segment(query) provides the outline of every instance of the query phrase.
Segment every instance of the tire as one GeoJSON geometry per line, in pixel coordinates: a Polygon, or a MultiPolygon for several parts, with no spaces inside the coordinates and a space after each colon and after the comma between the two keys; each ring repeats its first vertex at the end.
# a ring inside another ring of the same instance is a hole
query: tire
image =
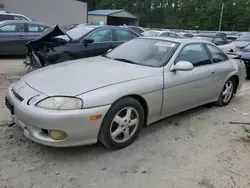
{"type": "Polygon", "coordinates": [[[235,89],[235,80],[232,78],[230,78],[224,85],[219,97],[218,102],[217,100],[217,105],[220,106],[227,106],[231,101],[233,97],[235,89]],[[225,97],[226,97],[224,92],[226,92],[226,87],[228,87],[231,83],[232,88],[231,86],[230,90],[227,91],[231,93],[229,94],[228,92],[228,96],[226,100],[225,101],[225,97]]]}
{"type": "Polygon", "coordinates": [[[128,146],[135,140],[144,124],[144,112],[143,108],[140,103],[136,100],[130,97],[126,97],[115,102],[107,113],[102,123],[98,138],[101,143],[105,146],[110,149],[120,149],[128,146]]]}
{"type": "Polygon", "coordinates": [[[70,61],[75,59],[70,56],[66,55],[67,56],[64,56],[60,58],[55,61],[56,64],[59,63],[70,61]]]}

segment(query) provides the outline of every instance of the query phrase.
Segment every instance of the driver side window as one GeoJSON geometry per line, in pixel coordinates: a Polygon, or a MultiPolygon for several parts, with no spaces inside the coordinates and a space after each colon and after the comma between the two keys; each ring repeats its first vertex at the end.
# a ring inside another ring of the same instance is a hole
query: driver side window
{"type": "Polygon", "coordinates": [[[192,63],[194,67],[206,65],[211,64],[211,61],[203,45],[201,44],[190,44],[186,46],[181,50],[181,51],[177,57],[175,62],[183,61],[187,61],[192,63]]]}
{"type": "Polygon", "coordinates": [[[95,43],[102,42],[111,42],[112,40],[112,30],[106,29],[101,29],[103,30],[99,30],[94,32],[87,37],[89,39],[93,39],[95,43]]]}

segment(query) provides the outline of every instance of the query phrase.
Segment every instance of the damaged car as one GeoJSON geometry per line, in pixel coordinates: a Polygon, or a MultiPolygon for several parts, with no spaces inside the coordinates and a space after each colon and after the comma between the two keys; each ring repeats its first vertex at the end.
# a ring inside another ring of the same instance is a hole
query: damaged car
{"type": "Polygon", "coordinates": [[[229,53],[240,51],[244,49],[249,43],[250,45],[250,33],[245,33],[240,36],[234,41],[230,43],[225,45],[221,45],[220,48],[221,49],[226,53],[231,52],[229,53]]]}
{"type": "Polygon", "coordinates": [[[58,27],[60,26],[56,26],[52,29],[48,30],[37,40],[31,41],[27,43],[28,52],[26,60],[25,59],[24,64],[30,68],[34,69],[44,67],[49,65],[72,60],[82,58],[96,56],[106,53],[109,49],[113,49],[123,43],[137,37],[142,36],[131,29],[113,26],[87,25],[77,25],[77,26],[65,32],[58,27]]]}

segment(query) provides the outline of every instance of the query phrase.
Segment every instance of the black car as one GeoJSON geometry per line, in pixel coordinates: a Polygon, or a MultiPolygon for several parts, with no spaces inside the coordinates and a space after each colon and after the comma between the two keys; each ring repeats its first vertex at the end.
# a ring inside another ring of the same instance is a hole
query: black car
{"type": "Polygon", "coordinates": [[[226,38],[221,36],[215,35],[199,35],[192,38],[200,39],[212,42],[213,43],[218,46],[220,45],[224,45],[229,43],[228,42],[226,38]]]}
{"type": "Polygon", "coordinates": [[[47,24],[38,22],[21,20],[10,20],[8,21],[1,21],[0,24],[0,55],[25,55],[28,51],[26,47],[26,44],[28,41],[37,39],[42,35],[45,30],[52,27],[52,26],[47,24]]]}
{"type": "Polygon", "coordinates": [[[142,36],[129,28],[114,26],[86,25],[79,25],[71,29],[66,32],[63,31],[57,26],[49,30],[42,36],[37,40],[31,41],[26,45],[29,51],[27,59],[24,63],[27,65],[33,65],[37,66],[37,68],[46,66],[48,65],[76,59],[100,55],[106,53],[110,49],[114,48],[125,42],[137,37],[142,36]]]}
{"type": "Polygon", "coordinates": [[[250,78],[250,46],[249,44],[243,49],[241,50],[243,51],[239,51],[235,52],[235,54],[240,56],[246,67],[247,74],[247,78],[250,78]]]}

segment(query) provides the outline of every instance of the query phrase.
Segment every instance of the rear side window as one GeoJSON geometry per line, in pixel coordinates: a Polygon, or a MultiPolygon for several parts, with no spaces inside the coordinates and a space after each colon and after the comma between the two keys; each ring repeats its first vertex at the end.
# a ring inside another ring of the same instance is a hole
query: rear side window
{"type": "Polygon", "coordinates": [[[213,62],[215,63],[222,62],[228,60],[227,56],[219,49],[217,47],[207,44],[207,46],[212,56],[213,62]]]}
{"type": "Polygon", "coordinates": [[[26,19],[26,18],[22,16],[17,16],[15,15],[13,16],[14,20],[23,20],[28,21],[28,19],[26,19]]]}
{"type": "Polygon", "coordinates": [[[165,32],[159,35],[160,36],[165,37],[169,37],[169,33],[167,32],[165,32]]]}
{"type": "Polygon", "coordinates": [[[214,40],[214,44],[219,45],[223,45],[228,43],[224,40],[225,39],[220,38],[215,38],[214,40]]]}
{"type": "Polygon", "coordinates": [[[135,27],[130,27],[131,29],[138,33],[143,33],[144,31],[142,29],[135,27]]]}
{"type": "Polygon", "coordinates": [[[176,59],[176,63],[180,61],[187,61],[192,63],[195,67],[197,66],[201,66],[211,64],[210,58],[209,57],[203,45],[201,44],[190,44],[186,46],[185,46],[181,51],[176,59]]]}
{"type": "Polygon", "coordinates": [[[131,34],[132,33],[126,30],[115,30],[115,33],[117,41],[128,41],[132,39],[133,39],[133,35],[131,34]]]}
{"type": "Polygon", "coordinates": [[[40,25],[34,24],[28,24],[28,32],[44,32],[44,29],[45,31],[48,27],[40,25]]]}
{"type": "Polygon", "coordinates": [[[9,24],[2,26],[0,26],[0,33],[5,32],[24,32],[24,24],[20,23],[12,23],[14,24],[9,24]]]}
{"type": "Polygon", "coordinates": [[[8,15],[0,14],[0,21],[10,20],[14,20],[14,16],[10,15],[8,15]]]}

